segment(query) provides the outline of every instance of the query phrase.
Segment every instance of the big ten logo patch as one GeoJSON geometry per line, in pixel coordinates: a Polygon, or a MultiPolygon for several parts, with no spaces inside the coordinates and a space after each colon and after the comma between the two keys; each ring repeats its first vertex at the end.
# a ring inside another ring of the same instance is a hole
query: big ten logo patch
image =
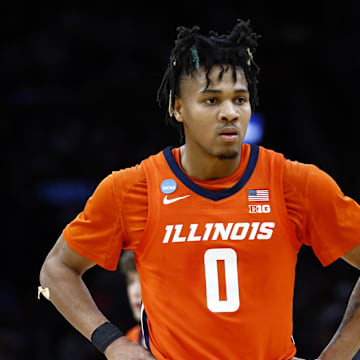
{"type": "Polygon", "coordinates": [[[270,205],[267,204],[263,205],[260,204],[256,205],[248,205],[249,209],[249,213],[269,213],[271,212],[271,208],[270,205]]]}

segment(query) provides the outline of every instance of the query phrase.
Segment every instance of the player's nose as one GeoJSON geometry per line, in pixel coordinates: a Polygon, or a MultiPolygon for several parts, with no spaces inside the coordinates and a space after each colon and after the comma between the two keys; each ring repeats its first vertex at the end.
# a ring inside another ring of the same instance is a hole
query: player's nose
{"type": "Polygon", "coordinates": [[[230,122],[231,122],[238,119],[238,113],[233,103],[229,100],[230,101],[225,101],[223,102],[218,115],[218,120],[221,122],[225,122],[223,121],[230,122]]]}

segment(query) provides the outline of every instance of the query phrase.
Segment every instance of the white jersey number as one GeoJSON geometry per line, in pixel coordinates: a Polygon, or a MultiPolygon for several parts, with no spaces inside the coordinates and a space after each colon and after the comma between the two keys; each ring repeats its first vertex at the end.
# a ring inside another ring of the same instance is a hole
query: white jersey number
{"type": "Polygon", "coordinates": [[[237,259],[237,255],[235,250],[230,248],[216,248],[214,249],[209,249],[205,252],[204,257],[206,288],[207,306],[209,310],[216,313],[221,312],[232,312],[237,311],[240,305],[238,280],[237,259]],[[218,265],[218,261],[224,261],[225,271],[226,300],[220,300],[218,265]]]}

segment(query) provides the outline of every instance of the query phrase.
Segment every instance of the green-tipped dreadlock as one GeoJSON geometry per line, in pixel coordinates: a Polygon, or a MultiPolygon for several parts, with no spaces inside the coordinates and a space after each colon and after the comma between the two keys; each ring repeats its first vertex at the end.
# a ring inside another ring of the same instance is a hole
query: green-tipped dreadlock
{"type": "Polygon", "coordinates": [[[165,106],[169,110],[166,114],[166,121],[177,125],[182,135],[182,124],[180,124],[173,118],[173,109],[175,97],[179,95],[179,85],[181,78],[194,72],[202,65],[206,72],[207,88],[210,84],[209,76],[211,69],[214,65],[222,65],[222,70],[219,74],[219,79],[221,79],[225,70],[224,66],[232,66],[234,82],[236,79],[236,68],[243,68],[248,85],[250,97],[250,103],[253,110],[258,103],[257,84],[257,76],[259,72],[259,68],[253,60],[253,55],[256,51],[258,35],[253,32],[250,26],[250,21],[238,20],[231,32],[226,35],[219,35],[212,31],[206,36],[199,34],[200,27],[195,26],[190,29],[183,27],[177,28],[178,34],[175,44],[171,54],[169,63],[157,94],[157,99],[160,105],[165,106]]]}

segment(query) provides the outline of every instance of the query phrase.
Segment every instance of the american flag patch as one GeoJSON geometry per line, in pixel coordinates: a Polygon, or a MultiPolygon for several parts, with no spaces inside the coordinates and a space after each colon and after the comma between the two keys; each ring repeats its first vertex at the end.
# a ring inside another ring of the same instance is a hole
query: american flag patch
{"type": "Polygon", "coordinates": [[[254,201],[269,201],[269,190],[267,189],[250,189],[252,190],[248,190],[248,200],[249,202],[254,201]]]}

